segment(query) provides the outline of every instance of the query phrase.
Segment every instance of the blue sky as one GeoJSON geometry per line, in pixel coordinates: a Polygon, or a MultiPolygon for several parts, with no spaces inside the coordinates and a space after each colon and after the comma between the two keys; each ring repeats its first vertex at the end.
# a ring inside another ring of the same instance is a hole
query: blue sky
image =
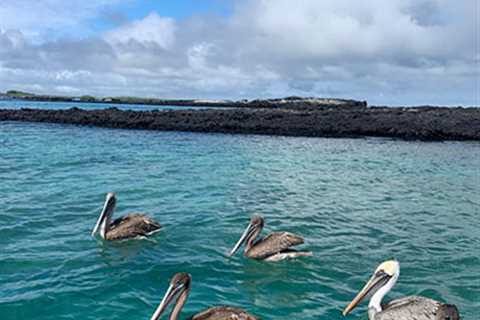
{"type": "Polygon", "coordinates": [[[15,89],[54,94],[134,95],[173,98],[227,98],[236,99],[295,95],[351,98],[367,100],[372,104],[405,105],[435,104],[448,105],[479,105],[479,4],[477,0],[372,0],[364,3],[354,0],[196,0],[157,1],[137,0],[2,0],[0,4],[0,91],[15,89]]]}
{"type": "Polygon", "coordinates": [[[176,18],[185,18],[193,15],[206,14],[216,14],[221,16],[225,16],[231,14],[233,3],[231,0],[190,0],[168,1],[163,0],[159,1],[149,0],[142,0],[144,1],[139,1],[119,7],[119,11],[121,11],[132,19],[138,19],[143,17],[154,11],[163,16],[168,16],[176,18]]]}

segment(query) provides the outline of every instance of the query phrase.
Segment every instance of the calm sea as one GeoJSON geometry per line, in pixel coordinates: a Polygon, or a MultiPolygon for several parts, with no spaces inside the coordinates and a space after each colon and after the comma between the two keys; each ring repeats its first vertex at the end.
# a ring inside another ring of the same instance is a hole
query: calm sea
{"type": "Polygon", "coordinates": [[[0,100],[0,108],[11,109],[31,108],[48,109],[67,109],[76,107],[88,110],[112,108],[114,107],[123,110],[133,110],[137,111],[175,109],[203,109],[207,108],[211,109],[216,107],[193,107],[171,106],[146,105],[140,104],[125,104],[103,103],[90,103],[68,102],[39,102],[33,101],[11,100],[0,100]]]}
{"type": "MultiPolygon", "coordinates": [[[[341,312],[379,263],[391,257],[401,262],[401,277],[388,298],[417,294],[456,304],[466,320],[479,320],[480,297],[480,144],[463,142],[430,143],[377,139],[327,139],[118,130],[49,124],[0,122],[0,319],[149,319],[164,293],[173,274],[182,271],[193,274],[192,291],[181,318],[209,306],[226,304],[240,306],[265,319],[342,319],[341,312]],[[239,238],[252,214],[262,214],[266,220],[266,232],[288,230],[306,237],[304,248],[315,252],[313,258],[271,264],[243,259],[240,253],[231,259],[224,256],[239,238]],[[91,238],[90,234],[108,191],[115,191],[118,197],[117,214],[144,211],[165,225],[163,231],[152,239],[113,243],[102,243],[91,238]]],[[[366,319],[366,302],[346,319],[366,319]]],[[[66,108],[72,105],[56,104],[55,108],[66,108]]]]}

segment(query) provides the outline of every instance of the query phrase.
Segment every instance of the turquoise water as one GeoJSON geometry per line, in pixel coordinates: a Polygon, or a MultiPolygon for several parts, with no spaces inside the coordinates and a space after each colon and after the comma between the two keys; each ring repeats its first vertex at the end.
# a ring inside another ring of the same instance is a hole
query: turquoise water
{"type": "MultiPolygon", "coordinates": [[[[193,275],[192,291],[182,317],[211,305],[230,304],[243,307],[265,319],[342,319],[341,311],[381,261],[394,257],[401,262],[402,271],[398,284],[388,297],[419,294],[456,304],[465,319],[477,319],[480,306],[480,143],[433,143],[407,142],[378,139],[327,139],[115,130],[46,124],[3,122],[0,129],[0,319],[149,319],[166,290],[170,278],[175,272],[186,271],[193,275]],[[266,217],[266,231],[286,230],[303,235],[307,241],[304,247],[316,253],[312,258],[273,264],[245,260],[240,254],[230,259],[224,255],[236,242],[254,212],[266,217]],[[89,237],[108,191],[116,191],[118,198],[117,214],[140,210],[148,213],[164,225],[164,230],[150,241],[140,240],[116,243],[101,243],[89,237]]],[[[366,302],[347,319],[365,319],[366,302]]]]}
{"type": "Polygon", "coordinates": [[[141,111],[150,110],[183,109],[203,109],[207,108],[214,109],[217,107],[198,107],[166,106],[161,106],[137,104],[125,104],[103,103],[90,103],[68,102],[41,102],[33,101],[11,100],[0,100],[0,108],[9,109],[34,108],[47,109],[67,109],[75,107],[81,108],[86,110],[103,109],[114,107],[123,110],[132,110],[141,111]]]}

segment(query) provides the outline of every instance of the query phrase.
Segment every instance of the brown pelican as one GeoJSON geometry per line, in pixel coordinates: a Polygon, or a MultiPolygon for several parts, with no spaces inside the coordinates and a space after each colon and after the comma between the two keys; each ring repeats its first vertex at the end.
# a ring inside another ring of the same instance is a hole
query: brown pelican
{"type": "Polygon", "coordinates": [[[392,288],[395,284],[400,274],[400,267],[399,262],[392,260],[384,262],[378,267],[373,275],[364,287],[346,308],[343,312],[344,316],[351,312],[363,298],[369,294],[373,294],[368,305],[368,312],[369,320],[456,320],[460,319],[460,315],[456,306],[446,304],[427,298],[419,296],[410,296],[393,300],[385,305],[381,303],[383,298],[392,288]]]}
{"type": "Polygon", "coordinates": [[[108,193],[102,211],[92,232],[92,236],[94,236],[100,227],[100,236],[106,240],[117,240],[128,239],[138,237],[143,237],[148,236],[156,232],[161,228],[160,224],[148,217],[142,214],[131,214],[117,219],[111,222],[111,218],[115,209],[116,203],[116,198],[114,193],[108,193]]]}
{"type": "MultiPolygon", "coordinates": [[[[191,277],[188,273],[177,273],[171,280],[168,288],[161,302],[152,316],[150,320],[158,320],[165,311],[170,303],[176,298],[176,301],[168,320],[177,320],[180,313],[186,301],[190,291],[191,277]]],[[[245,311],[239,308],[224,306],[219,307],[212,307],[189,318],[193,320],[257,320],[257,318],[249,314],[245,311]]]]}
{"type": "Polygon", "coordinates": [[[271,233],[264,238],[254,241],[258,237],[262,230],[264,225],[264,219],[260,216],[253,216],[249,224],[241,237],[229,254],[231,256],[236,253],[242,244],[246,242],[244,253],[245,257],[259,260],[272,261],[278,261],[289,258],[296,258],[302,256],[312,256],[312,252],[304,251],[297,251],[290,248],[304,243],[304,239],[297,235],[286,232],[277,232],[271,233]]]}

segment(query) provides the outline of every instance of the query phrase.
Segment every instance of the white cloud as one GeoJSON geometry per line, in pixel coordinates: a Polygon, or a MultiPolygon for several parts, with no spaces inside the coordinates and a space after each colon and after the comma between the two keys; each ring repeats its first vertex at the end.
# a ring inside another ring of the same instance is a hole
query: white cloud
{"type": "MultiPolygon", "coordinates": [[[[445,0],[374,0],[367,2],[348,0],[301,0],[294,2],[287,0],[247,0],[238,3],[231,17],[215,20],[202,16],[180,20],[161,16],[154,12],[141,19],[129,22],[103,34],[79,40],[73,36],[66,39],[37,41],[28,35],[40,21],[24,24],[20,18],[17,25],[12,18],[5,28],[0,20],[0,67],[0,90],[15,88],[40,88],[45,92],[78,92],[102,95],[136,95],[174,97],[203,97],[250,98],[262,96],[304,95],[335,96],[368,100],[372,103],[407,104],[478,104],[479,88],[474,86],[478,76],[478,12],[475,0],[456,2],[445,0]]],[[[75,0],[79,15],[70,22],[47,20],[48,10],[41,14],[48,23],[46,28],[61,29],[72,23],[88,27],[87,21],[103,7],[116,2],[104,0],[97,5],[81,3],[75,0]]],[[[47,5],[60,2],[47,0],[47,5]]]]}
{"type": "Polygon", "coordinates": [[[26,41],[23,35],[20,31],[16,30],[2,30],[0,27],[0,51],[4,50],[3,51],[15,49],[15,50],[20,49],[25,46],[26,41]]]}
{"type": "Polygon", "coordinates": [[[199,44],[195,44],[188,49],[187,54],[188,62],[190,67],[199,71],[206,68],[207,60],[209,53],[212,49],[212,45],[207,43],[201,43],[199,44]]]}
{"type": "Polygon", "coordinates": [[[63,70],[55,73],[55,80],[60,81],[69,81],[73,79],[82,78],[91,78],[92,74],[88,71],[81,71],[83,70],[77,71],[63,70]]]}
{"type": "MultiPolygon", "coordinates": [[[[413,16],[412,7],[420,1],[408,0],[375,0],[364,2],[345,0],[300,0],[294,4],[288,0],[263,0],[259,1],[250,1],[234,18],[235,25],[247,29],[249,33],[255,35],[253,44],[261,50],[269,49],[276,54],[282,54],[299,58],[333,59],[338,56],[353,56],[359,58],[376,56],[374,58],[395,57],[401,54],[428,55],[439,55],[451,48],[445,45],[445,33],[451,31],[452,26],[448,24],[440,25],[425,25],[419,22],[423,17],[413,16]]],[[[462,33],[455,38],[451,38],[450,42],[464,41],[462,33]]],[[[421,1],[436,3],[443,5],[446,1],[421,1]]],[[[459,27],[463,22],[458,22],[455,27],[459,27]]]]}
{"type": "Polygon", "coordinates": [[[88,22],[99,15],[105,9],[120,3],[130,2],[132,0],[70,0],[66,1],[62,0],[44,0],[40,1],[32,0],[2,0],[0,3],[0,28],[7,29],[16,29],[21,30],[24,35],[30,39],[39,42],[49,39],[54,39],[59,36],[65,36],[69,35],[84,36],[91,33],[90,27],[88,22]]]}
{"type": "Polygon", "coordinates": [[[110,43],[116,45],[128,45],[130,42],[135,41],[145,45],[157,45],[165,49],[171,48],[174,43],[176,26],[174,18],[162,17],[155,13],[152,13],[141,20],[134,21],[126,25],[109,32],[105,35],[105,39],[110,43]]]}

